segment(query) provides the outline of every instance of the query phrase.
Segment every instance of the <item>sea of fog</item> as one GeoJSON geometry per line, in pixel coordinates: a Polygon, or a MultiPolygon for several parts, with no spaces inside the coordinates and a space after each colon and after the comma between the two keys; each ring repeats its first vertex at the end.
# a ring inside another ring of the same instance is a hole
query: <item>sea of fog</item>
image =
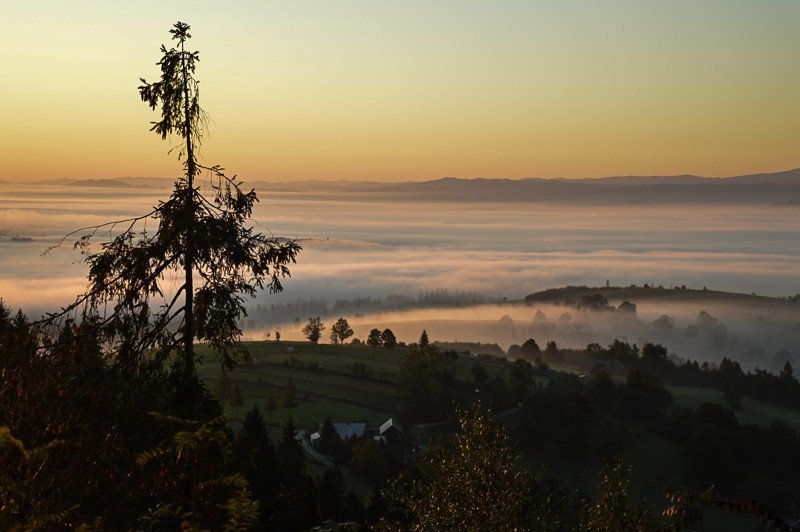
{"type": "MultiPolygon", "coordinates": [[[[800,218],[797,206],[619,204],[513,202],[515,203],[393,200],[318,190],[314,195],[258,189],[260,200],[253,215],[261,232],[301,240],[303,249],[282,294],[259,296],[259,305],[313,299],[330,301],[401,294],[416,297],[422,292],[443,289],[484,294],[489,298],[516,300],[536,291],[563,285],[674,285],[781,297],[800,293],[800,218]]],[[[147,213],[170,189],[1,184],[0,193],[0,295],[12,308],[21,308],[32,317],[70,303],[85,286],[86,266],[71,245],[80,232],[46,255],[42,253],[69,232],[78,228],[147,213]]],[[[466,325],[461,338],[481,329],[466,325]]],[[[485,316],[492,323],[498,316],[485,316]]],[[[399,317],[396,327],[404,328],[399,317]]],[[[481,333],[481,340],[492,338],[481,333]]]]}

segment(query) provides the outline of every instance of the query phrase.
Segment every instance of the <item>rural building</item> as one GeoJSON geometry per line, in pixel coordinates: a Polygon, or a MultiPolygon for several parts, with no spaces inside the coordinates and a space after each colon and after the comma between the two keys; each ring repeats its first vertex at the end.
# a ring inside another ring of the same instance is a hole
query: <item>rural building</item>
{"type": "Polygon", "coordinates": [[[380,438],[388,444],[402,443],[402,439],[404,433],[401,427],[391,418],[381,425],[378,438],[380,438]]]}

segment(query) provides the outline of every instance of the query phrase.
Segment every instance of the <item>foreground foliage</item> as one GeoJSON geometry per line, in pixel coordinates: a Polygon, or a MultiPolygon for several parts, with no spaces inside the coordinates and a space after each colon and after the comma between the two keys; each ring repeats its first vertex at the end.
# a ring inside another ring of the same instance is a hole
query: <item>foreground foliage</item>
{"type": "MultiPolygon", "coordinates": [[[[661,522],[657,512],[635,502],[630,492],[630,470],[619,461],[601,471],[594,499],[586,499],[553,481],[529,475],[518,463],[513,443],[491,412],[480,407],[457,411],[456,434],[441,439],[383,491],[364,501],[347,492],[340,469],[332,468],[315,480],[307,474],[305,454],[290,420],[275,446],[257,406],[249,410],[235,439],[222,418],[209,415],[206,422],[153,413],[173,410],[174,385],[168,373],[132,381],[99,356],[96,344],[70,337],[71,328],[62,332],[62,349],[41,350],[40,346],[52,341],[19,313],[13,320],[4,305],[0,309],[0,354],[0,529],[60,529],[85,527],[95,529],[217,529],[306,530],[325,522],[348,523],[348,528],[506,530],[646,530],[664,527],[684,528],[702,524],[704,507],[752,513],[769,525],[789,527],[786,521],[760,503],[726,500],[713,493],[672,492],[661,522]]],[[[704,408],[695,415],[726,424],[724,412],[704,408]]],[[[354,448],[369,447],[372,454],[385,450],[368,436],[354,443],[354,448]]],[[[201,410],[219,413],[219,404],[206,394],[201,410]]],[[[350,467],[366,477],[375,467],[350,467]]]]}
{"type": "Polygon", "coordinates": [[[458,433],[452,440],[425,453],[418,462],[416,476],[403,475],[392,485],[388,497],[397,507],[401,519],[413,530],[498,530],[522,528],[527,525],[532,501],[529,488],[530,479],[516,463],[516,454],[506,433],[488,412],[479,407],[470,412],[458,411],[458,433]]]}

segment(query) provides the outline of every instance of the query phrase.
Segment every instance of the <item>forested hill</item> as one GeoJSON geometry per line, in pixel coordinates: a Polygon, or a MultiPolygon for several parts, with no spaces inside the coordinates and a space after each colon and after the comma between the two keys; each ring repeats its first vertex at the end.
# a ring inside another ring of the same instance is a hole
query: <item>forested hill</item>
{"type": "Polygon", "coordinates": [[[641,302],[648,301],[681,302],[701,301],[728,304],[739,304],[751,306],[770,306],[778,309],[791,307],[796,308],[798,296],[791,296],[780,298],[733,292],[720,291],[703,288],[699,289],[682,286],[665,287],[661,286],[651,286],[646,284],[642,286],[631,285],[626,287],[616,286],[599,287],[577,286],[569,286],[554,288],[550,288],[527,295],[524,299],[527,304],[544,303],[562,304],[572,302],[577,302],[582,299],[598,295],[602,296],[611,301],[624,301],[641,302]]]}
{"type": "Polygon", "coordinates": [[[351,199],[385,199],[413,201],[472,202],[551,202],[605,204],[738,204],[746,205],[800,204],[800,169],[776,173],[747,175],[727,178],[712,178],[687,175],[677,176],[623,176],[592,179],[509,179],[491,178],[465,179],[450,177],[421,182],[386,183],[341,181],[333,182],[302,182],[289,185],[279,184],[255,183],[256,188],[266,187],[281,193],[342,194],[351,199]]]}
{"type": "MultiPolygon", "coordinates": [[[[376,194],[390,194],[396,198],[445,201],[515,201],[618,204],[673,204],[795,204],[800,203],[800,169],[780,173],[751,175],[728,178],[712,178],[693,176],[632,176],[591,179],[472,179],[444,178],[431,181],[387,184],[362,184],[352,190],[376,194]]],[[[343,188],[356,185],[351,183],[338,183],[343,188]]]]}

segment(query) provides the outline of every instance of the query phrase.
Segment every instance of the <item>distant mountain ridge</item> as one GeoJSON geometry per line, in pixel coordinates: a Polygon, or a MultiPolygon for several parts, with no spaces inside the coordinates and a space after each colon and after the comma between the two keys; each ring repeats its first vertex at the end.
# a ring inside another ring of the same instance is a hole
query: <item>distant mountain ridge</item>
{"type": "MultiPolygon", "coordinates": [[[[103,188],[162,188],[171,187],[175,180],[171,178],[153,177],[116,177],[116,178],[84,179],[78,179],[64,178],[49,180],[36,181],[29,184],[36,185],[47,186],[49,185],[103,188]]],[[[0,184],[11,184],[10,182],[0,180],[0,184]]]]}
{"type": "Polygon", "coordinates": [[[68,186],[94,187],[113,188],[131,188],[134,186],[126,182],[115,179],[90,179],[86,180],[79,180],[69,183],[68,186]]]}
{"type": "Polygon", "coordinates": [[[503,179],[469,179],[447,178],[415,184],[400,185],[396,193],[413,195],[422,191],[431,199],[448,199],[468,201],[540,201],[557,202],[642,204],[653,203],[758,203],[775,204],[800,203],[800,168],[790,171],[767,174],[756,174],[725,178],[711,178],[687,175],[677,176],[621,176],[591,179],[543,179],[533,178],[517,180],[503,179]]]}
{"type": "Polygon", "coordinates": [[[706,177],[688,174],[669,176],[614,176],[599,178],[577,179],[571,181],[579,181],[585,183],[593,182],[601,184],[628,185],[660,185],[664,184],[677,185],[718,184],[765,184],[800,185],[800,168],[785,171],[770,173],[750,174],[723,178],[719,177],[706,177]]]}
{"type": "MultiPolygon", "coordinates": [[[[770,204],[800,205],[800,168],[781,172],[754,174],[723,178],[688,175],[664,176],[617,176],[575,179],[557,178],[550,179],[540,178],[511,179],[503,178],[464,178],[448,177],[427,181],[386,182],[368,181],[304,181],[290,182],[244,181],[245,189],[254,188],[262,194],[278,194],[285,197],[295,195],[312,199],[344,196],[354,200],[378,201],[497,202],[559,202],[570,203],[629,204],[671,203],[770,204]]],[[[39,183],[102,188],[171,188],[174,178],[142,177],[119,177],[110,179],[62,180],[39,183]]]]}
{"type": "Polygon", "coordinates": [[[685,204],[715,203],[724,204],[800,204],[800,169],[769,174],[756,174],[725,178],[711,178],[687,175],[677,176],[621,176],[591,179],[549,179],[535,178],[519,179],[483,178],[468,179],[448,177],[422,182],[396,182],[392,183],[332,181],[298,182],[290,184],[275,184],[259,181],[252,184],[257,190],[320,196],[345,195],[353,199],[363,199],[422,202],[426,201],[449,202],[553,202],[589,204],[650,204],[654,203],[685,204]]]}

